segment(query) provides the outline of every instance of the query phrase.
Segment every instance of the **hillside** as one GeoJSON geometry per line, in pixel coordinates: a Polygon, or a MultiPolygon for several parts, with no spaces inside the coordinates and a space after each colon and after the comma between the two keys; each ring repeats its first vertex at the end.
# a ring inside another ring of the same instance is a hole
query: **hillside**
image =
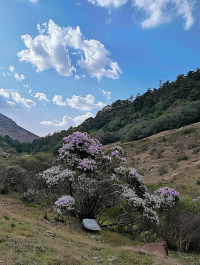
{"type": "MultiPolygon", "coordinates": [[[[0,196],[1,203],[0,208],[0,222],[1,226],[0,235],[0,242],[1,246],[0,261],[1,265],[23,264],[54,265],[62,265],[66,264],[75,265],[98,264],[96,263],[127,265],[131,264],[146,265],[173,265],[175,261],[147,254],[141,251],[134,251],[133,248],[127,247],[137,244],[141,245],[141,243],[117,233],[109,231],[105,228],[99,233],[84,231],[81,226],[81,223],[73,218],[67,219],[65,223],[58,222],[53,219],[54,213],[49,214],[49,219],[45,221],[42,217],[42,211],[35,205],[22,202],[15,193],[9,196],[0,196]]],[[[185,262],[184,254],[179,255],[177,261],[179,261],[182,255],[185,262]]],[[[170,252],[170,256],[174,256],[175,252],[170,252]]],[[[194,261],[194,257],[193,258],[185,261],[194,261]]],[[[199,257],[195,255],[195,261],[199,257]]],[[[190,264],[184,262],[183,264],[190,264]]]]}
{"type": "Polygon", "coordinates": [[[112,146],[119,145],[125,150],[125,156],[127,160],[125,165],[134,167],[140,171],[148,185],[152,186],[153,185],[161,186],[165,185],[173,187],[176,189],[185,193],[192,199],[196,196],[200,196],[200,178],[199,174],[200,164],[200,122],[194,124],[182,127],[179,129],[165,131],[137,141],[123,143],[119,142],[103,146],[105,154],[112,146]]]}
{"type": "Polygon", "coordinates": [[[164,83],[157,89],[148,88],[146,92],[142,95],[138,94],[134,100],[132,96],[128,99],[124,100],[118,100],[110,105],[104,107],[102,110],[98,111],[96,117],[92,118],[89,118],[77,127],[71,127],[65,131],[34,140],[32,144],[23,146],[21,151],[36,153],[42,151],[47,151],[51,148],[51,151],[56,153],[58,148],[62,146],[62,138],[71,134],[76,131],[80,131],[89,133],[91,137],[98,139],[104,145],[118,141],[127,142],[138,140],[166,130],[179,128],[200,121],[200,67],[195,71],[189,71],[186,75],[182,74],[178,76],[175,81],[171,82],[168,81],[164,83]]]}
{"type": "Polygon", "coordinates": [[[31,142],[35,139],[37,139],[40,137],[24,129],[19,126],[12,120],[2,114],[0,114],[0,136],[4,136],[7,135],[11,138],[20,142],[31,142]]]}

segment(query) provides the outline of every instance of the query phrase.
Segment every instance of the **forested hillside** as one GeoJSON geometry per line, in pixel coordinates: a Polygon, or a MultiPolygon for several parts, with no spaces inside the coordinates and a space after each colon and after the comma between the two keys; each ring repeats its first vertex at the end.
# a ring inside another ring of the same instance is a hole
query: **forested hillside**
{"type": "Polygon", "coordinates": [[[80,125],[74,128],[70,127],[67,131],[63,131],[38,139],[34,140],[32,144],[23,144],[21,150],[24,152],[31,152],[35,153],[39,151],[46,151],[51,149],[51,151],[56,153],[58,148],[62,145],[61,141],[63,137],[71,134],[75,131],[89,132],[90,136],[97,138],[103,145],[119,141],[126,142],[140,139],[168,129],[175,129],[179,127],[200,121],[200,68],[197,68],[196,71],[189,71],[186,75],[182,74],[178,76],[175,81],[171,82],[168,81],[162,84],[159,89],[153,88],[155,89],[148,88],[144,94],[140,95],[139,92],[135,100],[131,97],[126,100],[119,100],[105,107],[97,113],[96,117],[88,119],[80,125]]]}

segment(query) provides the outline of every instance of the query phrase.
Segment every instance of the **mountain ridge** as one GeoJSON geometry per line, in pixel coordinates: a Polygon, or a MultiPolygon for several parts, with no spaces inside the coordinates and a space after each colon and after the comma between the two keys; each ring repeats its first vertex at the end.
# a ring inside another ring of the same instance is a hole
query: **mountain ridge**
{"type": "Polygon", "coordinates": [[[4,136],[7,135],[11,138],[15,140],[17,140],[22,143],[25,142],[31,143],[34,139],[39,139],[39,136],[38,136],[23,128],[18,125],[17,124],[16,122],[4,115],[0,113],[0,136],[4,136]]]}

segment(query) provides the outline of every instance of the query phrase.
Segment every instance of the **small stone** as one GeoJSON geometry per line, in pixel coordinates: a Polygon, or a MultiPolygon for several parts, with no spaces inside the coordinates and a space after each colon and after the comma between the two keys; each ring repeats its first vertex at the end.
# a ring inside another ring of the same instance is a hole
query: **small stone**
{"type": "Polygon", "coordinates": [[[93,257],[92,259],[96,262],[98,263],[102,263],[104,262],[97,257],[93,257]]]}
{"type": "Polygon", "coordinates": [[[83,226],[87,229],[93,231],[101,231],[101,228],[100,227],[94,219],[83,219],[83,226]]]}

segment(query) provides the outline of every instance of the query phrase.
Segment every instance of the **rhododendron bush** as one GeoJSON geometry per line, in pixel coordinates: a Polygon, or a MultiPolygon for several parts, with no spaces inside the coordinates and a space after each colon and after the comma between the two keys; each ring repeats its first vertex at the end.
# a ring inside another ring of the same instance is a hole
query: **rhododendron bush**
{"type": "Polygon", "coordinates": [[[63,139],[64,141],[63,147],[59,151],[58,167],[57,165],[41,173],[41,177],[45,180],[47,186],[57,197],[54,203],[55,209],[58,213],[66,213],[74,216],[81,220],[85,218],[95,218],[102,215],[105,216],[105,208],[109,211],[116,207],[122,207],[116,219],[121,223],[126,219],[131,220],[130,216],[136,212],[151,220],[158,221],[158,217],[155,209],[160,207],[163,200],[160,192],[151,195],[149,194],[142,176],[138,174],[137,170],[133,168],[127,168],[123,165],[126,160],[123,149],[120,146],[112,147],[109,153],[106,156],[103,151],[103,147],[98,140],[92,138],[86,133],[76,132],[71,135],[63,139]]]}

